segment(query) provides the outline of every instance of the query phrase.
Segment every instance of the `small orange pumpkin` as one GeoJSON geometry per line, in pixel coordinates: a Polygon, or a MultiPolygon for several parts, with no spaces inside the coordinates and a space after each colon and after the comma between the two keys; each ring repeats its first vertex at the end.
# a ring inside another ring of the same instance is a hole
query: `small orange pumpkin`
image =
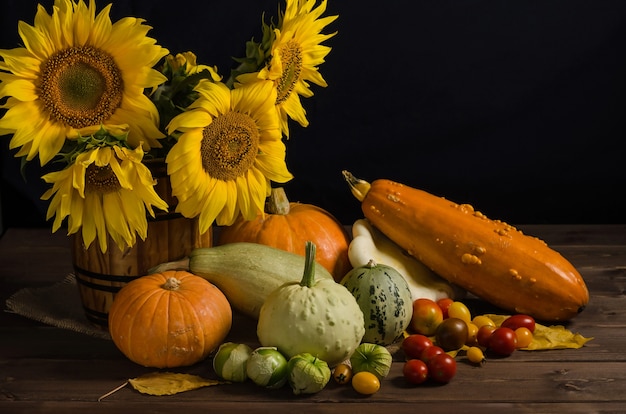
{"type": "Polygon", "coordinates": [[[224,244],[238,242],[252,242],[266,245],[304,256],[306,242],[311,241],[316,245],[317,249],[316,261],[332,274],[334,279],[339,282],[352,267],[349,261],[348,250],[351,239],[343,225],[329,212],[315,205],[293,202],[289,202],[283,187],[273,188],[266,206],[266,215],[259,214],[254,220],[246,220],[240,215],[232,225],[220,228],[217,244],[224,244]]]}
{"type": "Polygon", "coordinates": [[[113,341],[119,350],[133,362],[147,367],[168,368],[191,365],[202,360],[221,344],[229,332],[232,324],[232,310],[226,297],[218,288],[206,280],[186,271],[171,270],[141,277],[128,283],[116,294],[109,312],[109,330],[113,341]]]}

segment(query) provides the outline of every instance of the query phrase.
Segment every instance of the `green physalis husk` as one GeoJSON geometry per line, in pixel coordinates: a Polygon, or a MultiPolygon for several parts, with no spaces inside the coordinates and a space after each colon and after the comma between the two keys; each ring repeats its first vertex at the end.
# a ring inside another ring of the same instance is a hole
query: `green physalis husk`
{"type": "Polygon", "coordinates": [[[330,379],[331,375],[331,370],[326,362],[308,353],[300,353],[289,359],[288,366],[289,373],[288,380],[294,394],[312,394],[320,391],[326,386],[330,379]]]}
{"type": "Polygon", "coordinates": [[[213,367],[216,374],[221,378],[229,381],[238,382],[243,382],[248,379],[246,368],[247,362],[253,351],[251,347],[245,344],[228,342],[221,344],[216,354],[213,359],[213,367]]]}

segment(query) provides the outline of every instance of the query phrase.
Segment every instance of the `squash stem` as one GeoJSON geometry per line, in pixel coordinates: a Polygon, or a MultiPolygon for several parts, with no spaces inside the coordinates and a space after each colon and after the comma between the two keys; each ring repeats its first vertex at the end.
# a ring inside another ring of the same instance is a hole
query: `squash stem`
{"type": "Polygon", "coordinates": [[[166,281],[162,286],[163,289],[173,291],[178,290],[180,286],[181,282],[181,281],[174,277],[168,277],[166,281]]]}
{"type": "Polygon", "coordinates": [[[290,210],[290,202],[283,187],[274,187],[271,189],[271,193],[267,200],[265,208],[268,214],[285,215],[289,214],[290,210]]]}
{"type": "Polygon", "coordinates": [[[371,187],[370,183],[364,180],[355,177],[349,172],[343,169],[342,173],[349,186],[352,193],[358,200],[362,202],[365,198],[371,187]]]}
{"type": "Polygon", "coordinates": [[[312,287],[315,285],[315,267],[316,245],[311,241],[306,241],[305,246],[305,262],[303,275],[302,279],[300,283],[301,286],[312,287]]]}

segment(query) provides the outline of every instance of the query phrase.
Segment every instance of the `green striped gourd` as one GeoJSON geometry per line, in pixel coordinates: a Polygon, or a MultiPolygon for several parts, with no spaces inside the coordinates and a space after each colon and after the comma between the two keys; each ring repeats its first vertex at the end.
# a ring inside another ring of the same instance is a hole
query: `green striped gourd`
{"type": "Polygon", "coordinates": [[[346,274],[340,283],[346,287],[355,298],[364,315],[365,333],[362,342],[379,344],[385,346],[392,344],[401,338],[404,330],[408,327],[412,316],[412,300],[411,291],[404,277],[393,267],[370,260],[367,264],[353,269],[346,274]]]}

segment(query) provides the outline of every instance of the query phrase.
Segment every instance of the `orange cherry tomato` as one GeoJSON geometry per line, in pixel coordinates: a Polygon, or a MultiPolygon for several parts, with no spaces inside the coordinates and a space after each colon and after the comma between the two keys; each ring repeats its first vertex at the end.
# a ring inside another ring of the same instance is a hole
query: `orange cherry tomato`
{"type": "Polygon", "coordinates": [[[334,368],[333,373],[333,378],[335,382],[341,385],[349,383],[351,381],[353,374],[352,369],[348,364],[340,363],[334,368]]]}

